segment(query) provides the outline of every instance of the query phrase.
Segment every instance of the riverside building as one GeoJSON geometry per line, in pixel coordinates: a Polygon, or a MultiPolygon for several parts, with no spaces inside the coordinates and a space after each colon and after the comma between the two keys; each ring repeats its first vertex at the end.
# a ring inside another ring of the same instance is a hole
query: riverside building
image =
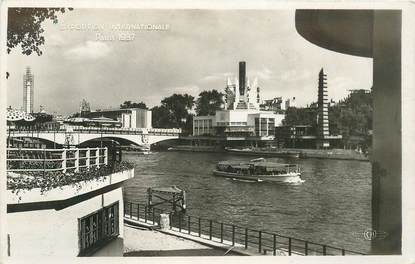
{"type": "Polygon", "coordinates": [[[250,140],[256,143],[263,141],[269,141],[274,139],[275,131],[275,127],[280,126],[285,114],[277,114],[273,111],[265,111],[261,110],[262,100],[258,83],[258,79],[254,78],[252,82],[246,74],[246,63],[242,60],[239,64],[239,78],[232,81],[231,78],[228,78],[225,90],[224,109],[216,111],[215,115],[209,116],[195,116],[193,120],[193,137],[215,137],[229,142],[242,143],[242,141],[250,140]]]}
{"type": "Polygon", "coordinates": [[[51,256],[64,257],[87,256],[123,256],[124,244],[123,212],[124,208],[122,183],[134,176],[134,167],[120,161],[120,156],[106,148],[39,149],[9,148],[7,152],[7,213],[6,217],[7,225],[7,255],[11,257],[44,257],[51,256]],[[38,163],[39,157],[43,157],[43,169],[39,169],[38,163]],[[52,183],[43,179],[51,179],[52,183]],[[28,172],[32,177],[27,176],[28,172]]]}
{"type": "Polygon", "coordinates": [[[85,113],[84,117],[89,119],[92,123],[101,121],[110,126],[126,128],[145,128],[149,129],[152,128],[152,112],[151,110],[136,108],[130,108],[126,109],[113,109],[96,111],[85,113]]]}

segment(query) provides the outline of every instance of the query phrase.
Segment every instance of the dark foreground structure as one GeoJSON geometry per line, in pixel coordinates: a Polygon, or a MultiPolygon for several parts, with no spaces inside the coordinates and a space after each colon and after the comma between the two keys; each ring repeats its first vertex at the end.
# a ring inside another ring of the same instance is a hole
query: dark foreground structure
{"type": "Polygon", "coordinates": [[[386,232],[388,237],[381,239],[375,237],[372,241],[372,254],[401,254],[402,220],[401,181],[401,162],[402,158],[401,133],[401,11],[391,10],[296,10],[296,28],[300,35],[309,41],[323,48],[346,54],[373,58],[373,103],[374,107],[373,126],[372,189],[372,229],[378,232],[386,232]]]}

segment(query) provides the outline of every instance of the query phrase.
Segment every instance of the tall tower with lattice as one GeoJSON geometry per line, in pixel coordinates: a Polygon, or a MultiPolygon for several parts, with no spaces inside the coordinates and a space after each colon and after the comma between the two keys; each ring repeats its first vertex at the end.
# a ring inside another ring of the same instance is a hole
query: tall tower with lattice
{"type": "Polygon", "coordinates": [[[34,76],[31,72],[31,68],[27,66],[26,71],[26,72],[23,76],[23,108],[26,113],[33,113],[34,105],[34,76]]]}
{"type": "Polygon", "coordinates": [[[317,145],[318,148],[325,148],[330,147],[330,144],[328,138],[330,134],[329,129],[328,106],[329,100],[328,102],[327,80],[327,76],[324,72],[323,67],[319,73],[318,93],[318,97],[317,124],[317,136],[318,140],[317,145]]]}

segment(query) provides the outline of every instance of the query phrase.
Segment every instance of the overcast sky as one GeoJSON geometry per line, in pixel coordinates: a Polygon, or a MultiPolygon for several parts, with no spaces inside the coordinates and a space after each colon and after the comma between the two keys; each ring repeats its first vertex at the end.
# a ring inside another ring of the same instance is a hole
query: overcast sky
{"type": "Polygon", "coordinates": [[[161,99],[174,93],[188,93],[196,97],[201,91],[213,89],[223,91],[226,83],[226,76],[238,76],[238,61],[246,61],[248,76],[258,77],[264,100],[279,96],[296,97],[297,105],[304,106],[317,100],[318,71],[323,67],[328,75],[329,97],[337,101],[345,97],[350,89],[370,89],[372,85],[372,59],[346,55],[319,48],[301,37],[295,30],[294,11],[178,10],[143,10],[77,9],[58,16],[59,24],[44,23],[46,44],[40,48],[44,51],[42,56],[33,55],[27,56],[21,54],[20,47],[13,50],[8,56],[8,70],[11,74],[8,82],[8,104],[19,109],[22,105],[22,77],[26,66],[30,66],[35,76],[35,111],[39,111],[39,105],[43,105],[47,112],[55,112],[65,114],[78,112],[80,101],[84,98],[90,102],[92,109],[116,107],[125,100],[142,101],[151,107],[160,104],[161,99]],[[130,41],[111,40],[107,41],[97,40],[97,33],[118,38],[120,32],[109,29],[114,24],[168,24],[168,30],[159,31],[133,30],[127,33],[135,33],[134,40],[130,41]],[[104,28],[98,31],[86,30],[71,30],[67,27],[82,25],[87,24],[104,28]]]}

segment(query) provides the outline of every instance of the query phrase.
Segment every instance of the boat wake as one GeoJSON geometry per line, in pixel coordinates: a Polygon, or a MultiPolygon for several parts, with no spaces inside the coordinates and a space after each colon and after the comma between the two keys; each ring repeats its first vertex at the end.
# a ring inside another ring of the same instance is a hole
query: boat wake
{"type": "Polygon", "coordinates": [[[281,182],[267,182],[260,179],[256,180],[250,180],[234,178],[227,178],[233,181],[241,182],[254,183],[270,183],[284,185],[300,185],[306,181],[304,180],[296,180],[281,182]]]}
{"type": "Polygon", "coordinates": [[[241,182],[248,182],[253,183],[262,182],[262,180],[257,180],[259,181],[253,180],[240,179],[234,178],[230,178],[231,180],[241,182]]]}

